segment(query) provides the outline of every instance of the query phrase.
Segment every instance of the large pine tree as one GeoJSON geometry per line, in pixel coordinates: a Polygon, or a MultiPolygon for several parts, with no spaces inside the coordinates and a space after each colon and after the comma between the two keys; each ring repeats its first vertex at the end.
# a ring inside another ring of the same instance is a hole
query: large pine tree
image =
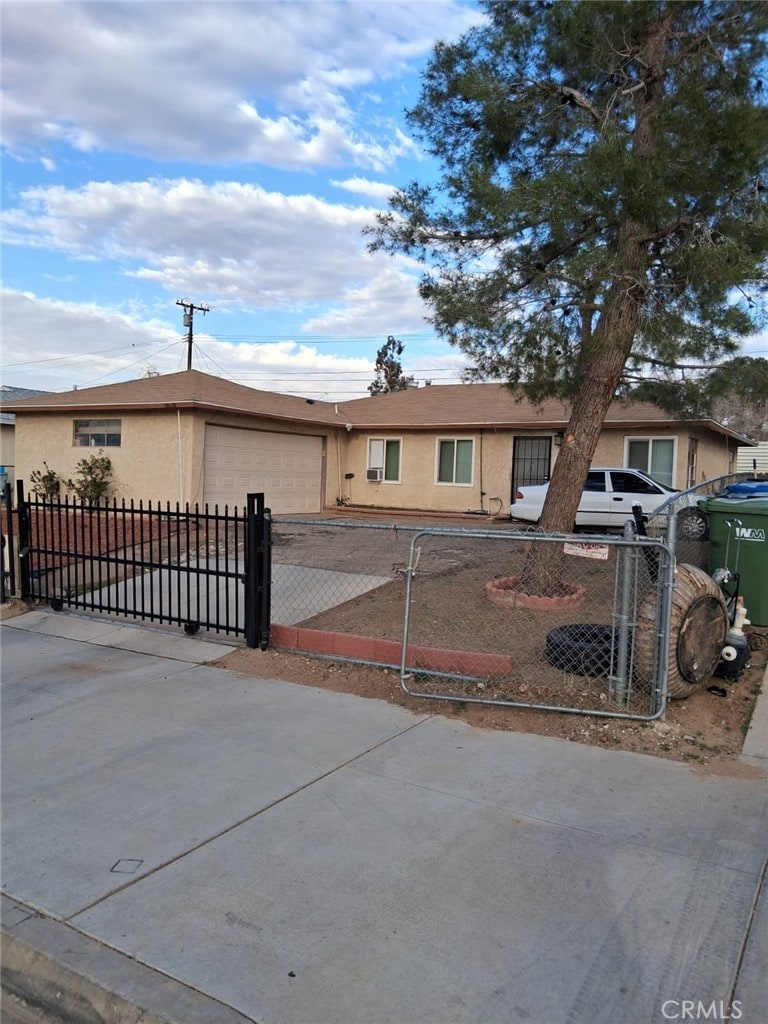
{"type": "Polygon", "coordinates": [[[437,184],[414,183],[398,192],[373,230],[373,247],[418,257],[426,268],[421,287],[437,330],[469,356],[475,377],[502,379],[535,399],[557,394],[572,402],[572,414],[554,471],[542,519],[544,529],[569,531],[609,406],[625,385],[625,372],[636,378],[647,364],[714,363],[738,351],[739,341],[760,325],[768,234],[766,207],[768,131],[764,84],[768,6],[761,2],[691,2],[687,0],[514,2],[484,2],[485,21],[455,44],[438,44],[424,75],[420,102],[408,115],[421,141],[443,169],[437,184]]]}

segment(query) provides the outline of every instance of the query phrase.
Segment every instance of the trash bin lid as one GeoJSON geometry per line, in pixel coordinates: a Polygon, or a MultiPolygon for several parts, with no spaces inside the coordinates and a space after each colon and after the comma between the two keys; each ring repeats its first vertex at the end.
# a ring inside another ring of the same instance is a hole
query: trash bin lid
{"type": "Polygon", "coordinates": [[[753,479],[738,482],[726,486],[724,496],[734,497],[768,496],[768,480],[761,480],[753,479]]]}
{"type": "Polygon", "coordinates": [[[708,513],[726,513],[730,515],[747,515],[768,516],[768,494],[750,497],[738,496],[713,496],[699,503],[701,508],[708,513]]]}

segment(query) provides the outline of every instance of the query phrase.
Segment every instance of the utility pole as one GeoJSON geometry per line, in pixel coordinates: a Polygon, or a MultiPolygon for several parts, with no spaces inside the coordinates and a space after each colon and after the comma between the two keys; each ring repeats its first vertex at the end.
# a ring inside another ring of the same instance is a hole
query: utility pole
{"type": "Polygon", "coordinates": [[[176,305],[184,308],[183,325],[188,328],[187,337],[188,352],[187,359],[187,370],[192,370],[193,323],[193,318],[196,311],[205,314],[210,310],[210,306],[202,305],[198,306],[187,300],[177,300],[176,305]]]}

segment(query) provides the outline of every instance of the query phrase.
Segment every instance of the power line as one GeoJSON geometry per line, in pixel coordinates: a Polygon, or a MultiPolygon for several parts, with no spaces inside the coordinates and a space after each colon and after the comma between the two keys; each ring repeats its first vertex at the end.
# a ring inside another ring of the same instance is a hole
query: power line
{"type": "Polygon", "coordinates": [[[116,373],[120,373],[129,368],[165,351],[177,343],[176,339],[175,341],[171,343],[142,356],[138,359],[123,365],[118,368],[107,372],[98,377],[86,382],[81,386],[87,387],[92,385],[111,376],[116,373]]]}
{"type": "Polygon", "coordinates": [[[97,351],[90,353],[83,353],[69,354],[61,356],[52,356],[39,359],[21,361],[3,364],[4,368],[38,365],[45,363],[50,363],[66,361],[71,362],[80,362],[85,358],[93,358],[97,356],[106,355],[116,351],[125,351],[125,344],[119,346],[97,351]]]}
{"type": "MultiPolygon", "coordinates": [[[[262,344],[291,342],[296,345],[319,344],[372,344],[381,345],[383,332],[368,336],[358,335],[351,337],[346,335],[304,334],[294,337],[288,337],[271,333],[265,334],[207,334],[209,340],[222,343],[245,343],[262,344]]],[[[398,340],[415,343],[421,341],[433,340],[435,336],[433,332],[421,332],[409,333],[397,332],[398,340]]]]}

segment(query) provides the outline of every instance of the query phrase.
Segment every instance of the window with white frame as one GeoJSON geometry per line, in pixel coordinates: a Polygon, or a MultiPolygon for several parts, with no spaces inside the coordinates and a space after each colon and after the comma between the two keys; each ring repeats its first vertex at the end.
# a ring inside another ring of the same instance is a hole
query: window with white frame
{"type": "Polygon", "coordinates": [[[670,487],[674,486],[675,448],[676,439],[672,437],[647,437],[643,438],[626,438],[626,464],[628,468],[638,469],[648,474],[661,483],[670,487]]]}
{"type": "Polygon", "coordinates": [[[121,447],[122,424],[120,419],[88,419],[88,420],[74,420],[73,442],[74,446],[83,447],[121,447]]]}
{"type": "Polygon", "coordinates": [[[368,455],[367,478],[370,481],[400,482],[401,439],[397,438],[370,438],[368,444],[368,455]]]}
{"type": "Polygon", "coordinates": [[[437,482],[445,484],[472,485],[473,454],[474,443],[473,439],[456,438],[442,438],[438,440],[437,461],[437,482]]]}

